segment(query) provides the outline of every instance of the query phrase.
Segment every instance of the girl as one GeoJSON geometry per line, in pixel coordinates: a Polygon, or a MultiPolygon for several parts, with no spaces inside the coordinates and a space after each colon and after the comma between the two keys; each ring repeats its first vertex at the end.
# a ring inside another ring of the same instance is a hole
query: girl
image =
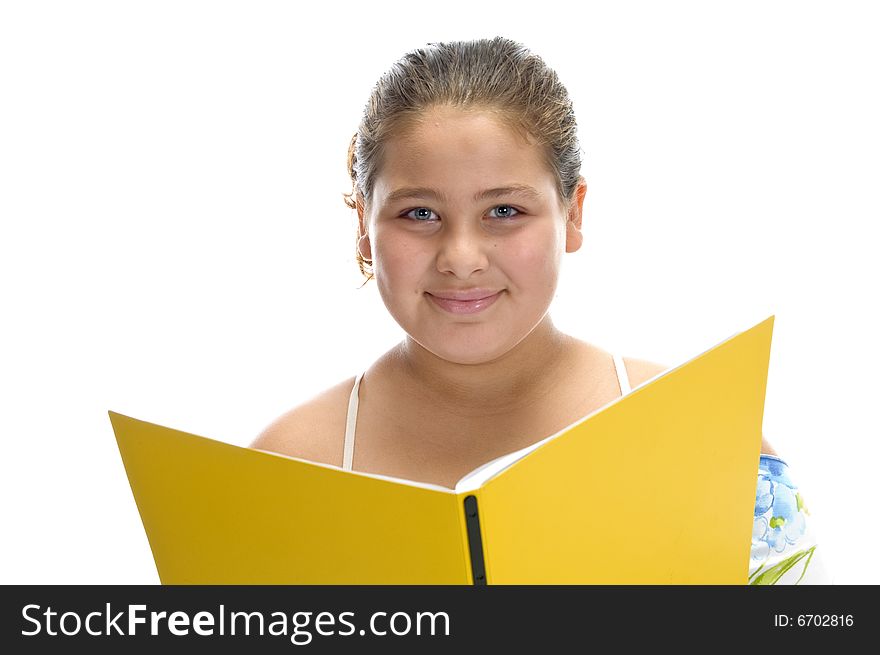
{"type": "MultiPolygon", "coordinates": [[[[346,380],[277,418],[250,446],[351,469],[449,486],[477,466],[553,434],[665,370],[664,366],[640,359],[620,357],[557,330],[547,312],[556,289],[563,254],[579,250],[586,181],[580,174],[581,161],[574,110],[565,87],[542,59],[517,42],[500,37],[474,41],[430,44],[407,54],[382,76],[372,92],[347,156],[353,187],[345,202],[358,213],[356,257],[363,275],[375,281],[386,307],[408,336],[359,375],[346,380]]],[[[799,581],[809,570],[816,575],[814,545],[805,531],[803,502],[787,475],[785,465],[765,440],[756,499],[751,582],[799,581]]]]}

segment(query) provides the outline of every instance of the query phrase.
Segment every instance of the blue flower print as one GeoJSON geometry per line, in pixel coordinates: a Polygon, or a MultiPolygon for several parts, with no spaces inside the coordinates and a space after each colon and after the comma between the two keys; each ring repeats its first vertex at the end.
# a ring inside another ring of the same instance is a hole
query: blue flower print
{"type": "Polygon", "coordinates": [[[806,531],[805,508],[802,499],[788,474],[788,467],[782,460],[762,454],[760,458],[759,473],[757,482],[751,554],[752,564],[762,563],[773,553],[782,553],[787,546],[794,546],[806,531]]]}
{"type": "Polygon", "coordinates": [[[755,517],[761,517],[772,507],[774,499],[773,489],[773,485],[771,481],[761,476],[759,471],[758,483],[756,495],[756,500],[754,512],[755,517]]]}

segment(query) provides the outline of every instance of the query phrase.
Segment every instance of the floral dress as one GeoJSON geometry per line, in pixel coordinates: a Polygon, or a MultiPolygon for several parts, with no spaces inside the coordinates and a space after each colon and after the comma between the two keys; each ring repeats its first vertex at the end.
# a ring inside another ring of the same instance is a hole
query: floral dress
{"type": "Polygon", "coordinates": [[[779,457],[762,453],[760,457],[749,570],[749,585],[795,584],[831,584],[832,580],[818,553],[816,540],[808,525],[807,519],[809,512],[797,487],[790,477],[788,465],[779,457]]]}

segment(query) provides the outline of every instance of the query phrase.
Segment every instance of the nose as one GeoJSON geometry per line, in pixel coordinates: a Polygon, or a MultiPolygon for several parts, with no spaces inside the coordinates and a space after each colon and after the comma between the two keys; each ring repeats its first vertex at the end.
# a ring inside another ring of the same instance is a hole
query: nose
{"type": "Polygon", "coordinates": [[[477,227],[465,223],[454,225],[449,221],[438,236],[439,242],[437,257],[437,269],[443,273],[450,273],[461,279],[465,279],[476,273],[486,270],[489,264],[489,251],[493,246],[490,238],[477,227]]]}

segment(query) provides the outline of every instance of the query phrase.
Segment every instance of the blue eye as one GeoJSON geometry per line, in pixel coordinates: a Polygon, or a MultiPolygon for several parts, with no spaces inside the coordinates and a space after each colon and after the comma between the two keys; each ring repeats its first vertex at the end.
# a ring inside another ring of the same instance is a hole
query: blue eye
{"type": "Polygon", "coordinates": [[[415,219],[416,221],[425,222],[431,219],[430,217],[425,215],[425,213],[429,214],[434,213],[430,209],[423,207],[418,207],[406,213],[405,216],[415,219]],[[415,212],[418,214],[415,216],[411,216],[415,212]]]}
{"type": "Polygon", "coordinates": [[[499,205],[494,207],[492,211],[502,209],[507,211],[501,215],[494,217],[504,219],[511,218],[521,213],[517,209],[509,205],[499,205]],[[511,216],[510,211],[516,212],[511,216]]]}

